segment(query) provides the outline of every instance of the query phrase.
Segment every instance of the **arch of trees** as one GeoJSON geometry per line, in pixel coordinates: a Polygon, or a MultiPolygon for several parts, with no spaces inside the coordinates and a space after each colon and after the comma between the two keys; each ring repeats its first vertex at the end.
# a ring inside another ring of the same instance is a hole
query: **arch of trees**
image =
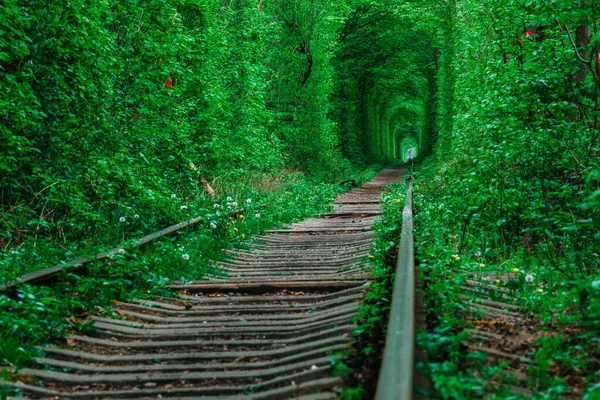
{"type": "MultiPolygon", "coordinates": [[[[435,65],[439,51],[434,32],[426,29],[409,3],[367,0],[194,0],[106,1],[89,4],[82,0],[60,0],[48,5],[39,2],[10,0],[0,21],[3,50],[0,54],[0,106],[3,116],[0,126],[0,200],[4,211],[3,230],[11,233],[4,243],[18,243],[37,232],[47,235],[94,231],[118,220],[121,210],[160,210],[176,186],[185,197],[195,197],[197,173],[209,181],[224,174],[233,177],[241,172],[298,169],[327,180],[358,164],[402,160],[397,125],[409,124],[420,128],[419,153],[427,154],[434,143],[435,107],[435,65]]],[[[169,213],[161,213],[157,222],[167,223],[169,213]]]]}
{"type": "MultiPolygon", "coordinates": [[[[243,172],[295,169],[328,181],[357,164],[402,161],[406,147],[414,146],[419,155],[435,154],[440,161],[460,164],[460,171],[473,171],[487,181],[461,180],[462,184],[490,185],[492,194],[473,198],[470,207],[490,207],[490,227],[497,239],[515,247],[525,235],[541,247],[562,248],[561,240],[570,241],[570,230],[583,231],[593,241],[595,225],[588,222],[597,206],[598,91],[596,5],[585,2],[435,2],[376,0],[193,0],[105,1],[89,4],[81,0],[58,0],[49,5],[34,1],[8,0],[1,21],[0,84],[0,164],[4,243],[18,243],[31,236],[89,232],[115,222],[121,209],[161,209],[175,186],[186,197],[198,197],[197,173],[209,180],[225,174],[233,179],[243,172]],[[523,204],[562,204],[563,195],[575,200],[536,228],[539,213],[523,204]],[[402,127],[410,127],[416,133],[406,136],[402,127]],[[525,181],[528,190],[515,189],[525,181]]],[[[170,219],[162,213],[157,222],[170,219]]]]}
{"type": "MultiPolygon", "coordinates": [[[[439,45],[433,31],[426,29],[409,5],[396,3],[382,5],[372,2],[368,5],[356,8],[350,15],[341,33],[338,55],[339,87],[338,92],[342,107],[338,110],[343,117],[340,122],[340,132],[352,143],[362,142],[364,155],[391,161],[401,160],[397,130],[398,125],[414,125],[420,133],[419,141],[420,153],[426,154],[430,152],[435,141],[435,98],[437,89],[435,81],[436,63],[439,56],[439,45]],[[352,139],[353,134],[359,137],[352,139]]],[[[345,154],[352,155],[352,149],[348,147],[345,154]]]]}
{"type": "Polygon", "coordinates": [[[122,213],[151,215],[154,228],[181,218],[170,202],[171,195],[211,206],[198,181],[236,182],[257,174],[292,173],[307,177],[313,187],[340,180],[343,172],[376,163],[405,161],[409,154],[433,157],[417,183],[419,213],[415,225],[428,235],[417,238],[422,248],[437,244],[432,253],[456,252],[492,263],[530,269],[555,287],[562,304],[577,304],[584,325],[600,330],[599,250],[600,230],[600,27],[597,23],[598,5],[590,0],[433,0],[107,0],[92,2],[85,0],[4,0],[0,17],[0,246],[2,258],[22,256],[44,239],[56,247],[90,236],[118,222],[122,213]]]}

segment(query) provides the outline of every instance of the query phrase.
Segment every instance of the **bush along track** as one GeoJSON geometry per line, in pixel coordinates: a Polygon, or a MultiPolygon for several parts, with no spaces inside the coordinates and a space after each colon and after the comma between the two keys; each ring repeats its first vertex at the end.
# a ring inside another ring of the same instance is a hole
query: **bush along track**
{"type": "MultiPolygon", "coordinates": [[[[115,299],[125,300],[137,297],[170,296],[173,292],[166,287],[175,280],[181,283],[221,273],[210,260],[220,260],[227,257],[227,249],[251,240],[251,236],[268,229],[328,210],[328,203],[340,192],[346,191],[351,185],[371,179],[378,167],[374,167],[364,172],[345,177],[343,185],[312,182],[299,176],[292,176],[277,182],[254,182],[254,187],[231,183],[229,192],[206,201],[205,207],[197,206],[196,211],[205,217],[202,222],[173,236],[159,239],[144,248],[112,255],[108,260],[87,265],[83,275],[68,267],[51,286],[20,285],[0,294],[0,320],[2,324],[0,343],[0,366],[3,371],[0,379],[10,379],[14,370],[22,368],[30,359],[39,355],[37,347],[57,340],[74,331],[83,332],[94,329],[90,315],[112,316],[111,305],[115,299]]],[[[134,224],[137,217],[125,218],[120,224],[134,224]]],[[[175,196],[172,201],[182,201],[175,196]]]]}
{"type": "Polygon", "coordinates": [[[356,347],[353,351],[351,365],[353,374],[348,376],[348,388],[342,392],[341,398],[345,399],[374,398],[378,375],[379,367],[385,344],[385,335],[390,307],[393,287],[393,280],[397,257],[399,239],[402,227],[402,211],[408,186],[407,182],[402,181],[388,186],[381,196],[380,201],[383,211],[381,220],[376,222],[373,227],[376,233],[373,249],[368,257],[368,265],[372,278],[371,287],[363,300],[355,320],[356,326],[354,333],[356,339],[356,347]]]}
{"type": "Polygon", "coordinates": [[[464,398],[538,398],[542,399],[569,398],[597,399],[600,392],[598,369],[599,346],[598,325],[600,308],[597,300],[600,287],[597,280],[571,279],[547,267],[548,262],[542,255],[528,254],[526,249],[509,253],[495,245],[484,246],[485,238],[475,242],[463,228],[469,219],[481,217],[478,210],[460,215],[450,215],[446,210],[455,208],[460,199],[444,195],[451,174],[447,170],[443,176],[433,163],[429,162],[418,169],[415,190],[415,244],[419,266],[426,279],[426,303],[428,310],[428,331],[418,334],[418,346],[428,354],[424,367],[429,374],[434,391],[430,397],[449,399],[464,398]]]}

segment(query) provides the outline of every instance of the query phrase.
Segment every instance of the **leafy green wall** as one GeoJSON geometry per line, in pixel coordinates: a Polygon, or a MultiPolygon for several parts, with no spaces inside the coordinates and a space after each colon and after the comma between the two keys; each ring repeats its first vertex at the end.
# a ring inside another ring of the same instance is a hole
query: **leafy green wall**
{"type": "Polygon", "coordinates": [[[593,54],[597,54],[600,35],[595,28],[592,5],[586,2],[478,2],[464,1],[449,10],[453,18],[443,30],[454,32],[446,42],[440,63],[439,138],[436,154],[445,165],[440,169],[439,183],[446,194],[447,215],[465,215],[467,235],[460,248],[496,249],[495,256],[519,253],[525,257],[542,255],[550,270],[571,276],[598,268],[598,203],[599,175],[598,85],[593,54]],[[574,47],[591,62],[587,66],[578,60],[574,47]],[[591,30],[577,39],[576,29],[583,26],[591,30]],[[461,193],[470,193],[463,201],[452,201],[461,193]]]}
{"type": "Polygon", "coordinates": [[[430,22],[440,49],[436,75],[436,132],[433,157],[417,168],[415,188],[415,242],[420,267],[429,282],[426,298],[430,312],[429,332],[420,335],[419,342],[429,355],[427,368],[437,398],[479,398],[491,393],[498,398],[509,398],[501,386],[490,388],[491,376],[504,376],[503,367],[488,358],[475,376],[468,366],[481,356],[473,349],[464,349],[465,328],[477,327],[479,322],[465,318],[465,282],[484,280],[513,295],[521,310],[536,320],[536,332],[546,332],[526,348],[530,362],[523,382],[537,399],[568,395],[585,399],[597,399],[600,388],[597,371],[598,335],[600,328],[600,169],[599,91],[600,33],[598,29],[598,4],[594,1],[495,0],[491,1],[462,0],[455,2],[431,2],[433,17],[430,22]]]}
{"type": "Polygon", "coordinates": [[[349,3],[320,0],[269,1],[243,0],[108,0],[92,3],[75,0],[59,0],[51,2],[9,0],[3,7],[0,23],[0,196],[2,207],[2,236],[0,246],[7,249],[31,238],[48,236],[66,239],[70,235],[87,235],[117,222],[124,213],[154,213],[157,227],[179,218],[168,210],[171,193],[187,199],[200,197],[204,186],[198,184],[198,174],[210,182],[233,180],[248,172],[303,171],[316,180],[333,180],[358,164],[377,161],[364,151],[366,140],[357,130],[349,140],[335,116],[338,106],[336,87],[339,33],[352,9],[349,3]],[[347,151],[346,141],[354,142],[352,151],[347,151]]]}

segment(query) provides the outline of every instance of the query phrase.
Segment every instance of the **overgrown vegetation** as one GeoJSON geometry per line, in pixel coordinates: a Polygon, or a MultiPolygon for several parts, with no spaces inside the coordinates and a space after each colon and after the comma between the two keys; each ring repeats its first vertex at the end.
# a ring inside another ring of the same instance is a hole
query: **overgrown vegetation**
{"type": "Polygon", "coordinates": [[[285,1],[223,0],[109,1],[92,4],[76,0],[63,0],[49,4],[33,1],[9,1],[0,17],[0,69],[2,121],[0,135],[0,199],[2,210],[0,247],[7,266],[1,269],[4,280],[8,271],[14,275],[72,257],[73,253],[94,252],[97,248],[178,222],[188,215],[196,215],[210,203],[205,194],[215,188],[218,196],[229,196],[236,181],[255,181],[257,176],[273,183],[285,175],[301,174],[316,185],[343,181],[367,161],[385,160],[383,152],[358,151],[352,159],[342,152],[342,137],[331,115],[333,109],[336,37],[350,6],[345,3],[310,0],[285,1]]]}
{"type": "MultiPolygon", "coordinates": [[[[539,398],[551,398],[563,392],[591,399],[599,393],[598,376],[599,267],[600,198],[598,125],[599,105],[597,5],[593,2],[573,1],[508,1],[486,2],[467,1],[430,3],[404,2],[399,20],[411,21],[398,32],[398,44],[418,31],[430,47],[414,46],[420,56],[404,55],[405,65],[399,64],[394,83],[402,81],[402,73],[410,74],[419,66],[424,77],[433,76],[430,92],[421,91],[415,108],[428,117],[416,127],[426,134],[417,142],[421,153],[432,142],[433,156],[418,168],[415,199],[417,251],[421,267],[428,276],[428,305],[434,318],[429,333],[420,335],[420,344],[430,355],[427,365],[435,395],[441,398],[510,397],[510,382],[493,394],[484,382],[501,373],[502,367],[487,363],[483,355],[465,350],[463,327],[467,325],[459,305],[460,286],[470,277],[511,277],[511,289],[526,312],[540,320],[542,333],[530,355],[533,360],[529,373],[531,387],[539,398]],[[465,366],[481,366],[481,375],[472,376],[465,366]]],[[[386,314],[385,295],[374,294],[375,302],[369,302],[363,311],[379,320],[386,314]]],[[[365,330],[376,335],[386,323],[376,323],[365,330]]],[[[403,121],[423,121],[415,116],[403,115],[403,121]]]]}
{"type": "MultiPolygon", "coordinates": [[[[164,237],[139,250],[128,250],[113,255],[105,262],[97,262],[86,267],[84,274],[77,273],[72,269],[67,269],[52,286],[37,287],[28,285],[21,285],[0,296],[0,320],[3,328],[0,334],[0,361],[10,372],[14,368],[20,368],[33,357],[39,355],[36,346],[60,339],[69,331],[84,331],[93,329],[90,314],[110,315],[112,301],[151,296],[172,296],[173,292],[167,289],[168,284],[177,281],[182,283],[211,276],[219,276],[221,272],[214,262],[228,256],[222,251],[235,246],[242,246],[263,230],[328,210],[328,205],[340,191],[346,190],[348,186],[330,185],[315,185],[294,175],[288,175],[280,182],[264,188],[264,192],[256,191],[253,197],[242,197],[240,193],[248,194],[247,181],[230,188],[230,196],[211,204],[209,209],[198,210],[207,217],[203,223],[183,231],[172,237],[164,237]]],[[[371,178],[377,170],[373,169],[353,177],[359,183],[371,178]]]]}
{"type": "MultiPolygon", "coordinates": [[[[415,202],[417,246],[422,268],[430,275],[429,297],[432,314],[438,315],[438,325],[420,342],[430,352],[432,381],[441,398],[469,398],[481,396],[486,373],[476,379],[465,370],[466,358],[477,356],[461,349],[463,319],[454,302],[466,277],[515,275],[513,290],[523,308],[542,320],[542,329],[554,333],[541,336],[531,357],[534,361],[529,373],[531,386],[540,398],[552,398],[559,393],[571,393],[590,400],[598,395],[598,370],[600,305],[599,266],[600,198],[598,124],[599,118],[597,56],[600,36],[597,25],[597,6],[595,2],[571,1],[507,1],[485,2],[466,1],[441,7],[448,16],[440,31],[449,39],[441,42],[437,128],[439,136],[434,159],[422,165],[418,171],[415,202]]],[[[499,392],[498,397],[510,396],[499,392]]]]}
{"type": "MultiPolygon", "coordinates": [[[[46,313],[30,335],[41,338],[45,328],[59,336],[64,325],[51,325],[66,314],[77,318],[87,295],[97,297],[101,308],[136,283],[142,291],[161,286],[165,279],[193,279],[211,271],[206,259],[218,256],[217,250],[269,225],[312,213],[338,190],[336,183],[346,181],[376,162],[405,161],[409,155],[431,156],[418,170],[415,197],[417,250],[421,265],[429,275],[429,303],[440,318],[420,343],[430,351],[430,369],[437,396],[444,398],[482,396],[480,381],[466,375],[462,361],[474,355],[459,348],[461,319],[451,300],[463,279],[474,274],[517,274],[515,292],[527,311],[535,314],[557,337],[541,339],[536,355],[536,387],[544,397],[571,389],[590,400],[598,388],[600,297],[600,168],[599,149],[600,33],[597,23],[598,7],[594,0],[517,0],[441,2],[382,0],[110,0],[94,3],[72,0],[44,2],[8,0],[0,17],[0,125],[1,281],[80,255],[88,255],[193,216],[205,218],[194,234],[173,243],[165,240],[142,256],[126,253],[112,261],[129,260],[122,273],[108,263],[91,269],[89,285],[70,275],[57,284],[61,298],[48,289],[23,288],[15,297],[2,297],[8,343],[25,343],[18,315],[46,313]],[[94,279],[107,282],[106,295],[94,293],[94,279]],[[226,204],[234,208],[247,207],[230,216],[226,204]],[[544,380],[550,369],[559,379],[544,380]]],[[[377,281],[389,280],[382,256],[390,257],[398,221],[387,215],[378,244],[377,281]]],[[[363,315],[361,329],[365,337],[381,327],[386,293],[376,288],[363,315]]],[[[9,359],[18,364],[23,350],[13,345],[9,359]]]]}
{"type": "Polygon", "coordinates": [[[2,224],[0,281],[4,283],[19,275],[83,255],[89,256],[169,225],[199,216],[203,220],[191,233],[154,243],[149,249],[117,255],[111,261],[91,266],[83,279],[70,272],[60,277],[54,288],[21,286],[15,293],[2,296],[2,362],[20,366],[38,343],[61,336],[67,327],[65,319],[77,329],[83,329],[90,304],[105,310],[115,298],[160,292],[166,279],[185,281],[217,273],[208,260],[222,257],[221,249],[241,243],[264,228],[319,212],[343,187],[338,182],[368,179],[386,155],[367,151],[351,157],[340,148],[341,138],[332,116],[335,68],[333,57],[340,24],[350,9],[348,4],[324,1],[208,1],[184,0],[87,3],[75,0],[48,3],[8,1],[0,18],[0,71],[2,120],[0,138],[2,224]],[[368,161],[374,168],[360,176],[368,161]]]}

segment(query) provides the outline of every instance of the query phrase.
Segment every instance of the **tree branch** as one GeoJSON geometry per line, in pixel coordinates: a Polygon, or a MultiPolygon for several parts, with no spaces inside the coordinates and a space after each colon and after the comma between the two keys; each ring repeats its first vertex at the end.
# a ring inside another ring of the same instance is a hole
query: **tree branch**
{"type": "Polygon", "coordinates": [[[575,51],[577,57],[582,63],[587,64],[591,64],[591,60],[586,60],[581,56],[579,52],[576,44],[574,40],[571,32],[566,24],[564,24],[564,26],[567,32],[572,45],[575,51]]]}

